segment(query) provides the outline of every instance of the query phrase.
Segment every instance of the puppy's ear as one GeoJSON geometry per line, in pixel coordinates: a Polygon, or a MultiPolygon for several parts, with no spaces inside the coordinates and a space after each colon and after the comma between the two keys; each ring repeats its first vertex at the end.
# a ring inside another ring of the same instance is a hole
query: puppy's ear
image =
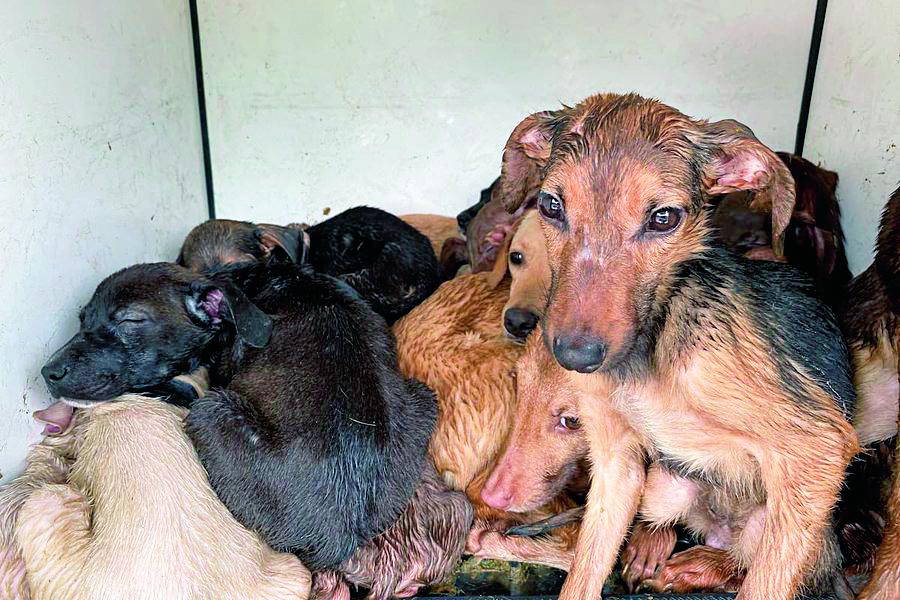
{"type": "Polygon", "coordinates": [[[487,282],[491,289],[495,288],[501,283],[508,273],[508,256],[511,243],[516,228],[521,220],[519,220],[514,225],[511,232],[506,236],[498,251],[496,259],[492,270],[488,273],[487,282]]]}
{"type": "Polygon", "coordinates": [[[511,213],[516,211],[526,200],[530,189],[536,194],[541,182],[543,170],[549,158],[554,127],[563,111],[542,111],[529,116],[516,126],[506,143],[503,153],[501,175],[498,184],[494,186],[494,193],[498,194],[506,210],[511,213]]]}
{"type": "Polygon", "coordinates": [[[193,282],[185,302],[188,312],[196,320],[210,327],[220,326],[224,322],[230,322],[235,328],[236,334],[244,343],[256,348],[266,347],[271,336],[273,325],[272,319],[256,306],[241,290],[226,281],[214,284],[201,282],[193,282]]]}
{"type": "Polygon", "coordinates": [[[305,261],[308,244],[304,242],[309,239],[307,234],[300,228],[277,226],[279,225],[259,224],[254,231],[254,235],[265,255],[269,256],[276,252],[282,252],[294,263],[300,264],[305,261]]]}
{"type": "Polygon", "coordinates": [[[771,150],[760,142],[749,128],[733,119],[700,124],[698,132],[687,134],[706,154],[702,168],[703,185],[708,195],[718,195],[742,190],[755,192],[750,208],[770,212],[772,217],[772,249],[778,257],[783,255],[784,232],[790,221],[795,202],[795,190],[793,178],[785,163],[771,150]]]}

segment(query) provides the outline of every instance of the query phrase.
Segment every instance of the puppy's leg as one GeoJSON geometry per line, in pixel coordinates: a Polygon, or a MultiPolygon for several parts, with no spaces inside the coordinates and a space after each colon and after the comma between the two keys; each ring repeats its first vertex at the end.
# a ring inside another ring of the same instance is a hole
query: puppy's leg
{"type": "Polygon", "coordinates": [[[822,550],[831,514],[843,482],[846,467],[858,448],[855,434],[847,423],[835,421],[832,431],[822,430],[807,436],[793,435],[793,446],[789,448],[781,447],[767,453],[760,459],[761,472],[767,495],[764,526],[760,542],[754,553],[744,584],[739,595],[740,600],[791,600],[805,578],[813,571],[822,550]]]}
{"type": "Polygon", "coordinates": [[[24,558],[29,585],[36,598],[59,598],[70,597],[71,590],[80,589],[79,581],[88,555],[91,538],[90,525],[90,506],[87,500],[70,486],[53,484],[35,491],[22,507],[18,517],[16,537],[24,558]]]}
{"type": "Polygon", "coordinates": [[[888,502],[889,520],[884,530],[883,538],[877,554],[875,567],[869,582],[859,596],[859,600],[884,600],[900,598],[900,442],[895,450],[894,473],[892,487],[888,502]]]}
{"type": "Polygon", "coordinates": [[[615,564],[619,549],[636,514],[644,483],[645,471],[639,437],[620,415],[610,407],[608,396],[598,396],[580,401],[579,411],[583,418],[585,431],[589,445],[589,455],[592,466],[592,478],[572,569],[563,586],[560,596],[561,600],[588,600],[601,598],[603,585],[615,564]]]}
{"type": "Polygon", "coordinates": [[[312,600],[350,600],[350,591],[349,587],[341,574],[335,571],[324,571],[313,574],[313,581],[311,597],[312,600]]]}
{"type": "Polygon", "coordinates": [[[474,556],[484,559],[525,562],[544,565],[563,570],[568,571],[571,567],[574,556],[573,548],[555,536],[551,536],[533,539],[524,537],[508,536],[490,527],[483,528],[476,526],[470,531],[467,541],[466,550],[474,556]]]}

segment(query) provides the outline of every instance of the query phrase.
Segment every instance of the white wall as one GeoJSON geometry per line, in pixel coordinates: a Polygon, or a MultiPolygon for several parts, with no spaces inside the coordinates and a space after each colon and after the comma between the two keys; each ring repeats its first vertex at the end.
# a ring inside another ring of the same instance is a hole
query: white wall
{"type": "Polygon", "coordinates": [[[530,112],[576,102],[596,91],[636,91],[658,97],[694,116],[741,119],[772,147],[792,151],[816,2],[771,0],[697,1],[678,3],[606,0],[572,3],[507,0],[410,0],[307,2],[288,0],[201,0],[199,7],[218,216],[276,222],[321,220],[323,213],[366,202],[395,212],[434,212],[452,215],[477,200],[479,191],[498,175],[501,147],[514,126],[530,112]]]}
{"type": "Polygon", "coordinates": [[[851,270],[857,274],[871,263],[880,213],[888,197],[900,182],[900,164],[898,148],[900,144],[900,4],[895,0],[873,0],[863,3],[846,0],[829,1],[812,100],[804,154],[811,160],[838,172],[840,176],[838,192],[843,212],[842,222],[847,240],[847,249],[851,270]]]}
{"type": "Polygon", "coordinates": [[[189,21],[186,1],[105,0],[98,2],[7,0],[0,11],[0,255],[4,260],[0,284],[0,470],[6,480],[20,469],[28,444],[39,437],[30,412],[46,405],[49,397],[38,372],[45,358],[77,330],[77,311],[105,275],[134,262],[175,258],[178,245],[190,226],[206,217],[206,210],[189,21]]]}

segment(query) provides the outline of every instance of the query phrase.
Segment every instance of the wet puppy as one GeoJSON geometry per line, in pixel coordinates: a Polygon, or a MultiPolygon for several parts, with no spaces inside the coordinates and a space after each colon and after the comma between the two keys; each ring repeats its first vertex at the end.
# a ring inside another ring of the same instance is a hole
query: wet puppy
{"type": "MultiPolygon", "coordinates": [[[[644,455],[684,478],[706,481],[738,503],[766,498],[729,552],[748,571],[738,597],[742,600],[791,599],[804,584],[823,590],[839,581],[830,518],[850,460],[858,450],[858,439],[848,420],[855,398],[845,344],[832,312],[820,302],[810,281],[789,266],[767,261],[751,261],[713,245],[705,208],[711,196],[742,190],[755,190],[754,205],[772,213],[774,253],[782,254],[782,236],[794,207],[793,183],[784,163],[737,121],[698,122],[661,103],[634,95],[605,94],[591,97],[573,108],[529,117],[515,129],[530,131],[522,150],[536,161],[543,179],[538,201],[553,277],[542,337],[558,363],[573,373],[591,399],[578,401],[592,462],[592,482],[573,567],[560,596],[565,599],[598,598],[637,510],[645,482],[644,455]]],[[[698,497],[687,495],[657,508],[655,523],[669,521],[693,507],[698,497]]]]}
{"type": "Polygon", "coordinates": [[[390,324],[430,295],[440,283],[441,272],[436,255],[427,237],[399,218],[379,209],[367,207],[355,207],[306,229],[228,220],[212,220],[198,226],[187,236],[177,260],[178,264],[199,272],[206,272],[229,264],[264,261],[273,256],[295,262],[307,261],[317,272],[337,277],[355,289],[390,324]]]}
{"type": "Polygon", "coordinates": [[[81,331],[44,366],[48,386],[54,395],[86,402],[104,401],[133,388],[172,378],[195,360],[209,359],[213,390],[193,404],[186,427],[217,494],[241,523],[261,534],[274,549],[295,552],[311,570],[336,569],[356,548],[391,526],[406,506],[423,469],[425,453],[436,416],[434,397],[424,385],[399,376],[392,338],[383,320],[344,282],[290,263],[238,265],[211,278],[167,263],[136,265],[104,279],[82,313],[81,331]]]}
{"type": "Polygon", "coordinates": [[[182,426],[184,411],[154,399],[129,395],[116,402],[104,404],[80,413],[73,429],[55,442],[73,444],[73,461],[65,480],[37,488],[20,508],[16,529],[33,598],[93,599],[98,598],[209,598],[236,599],[259,597],[303,600],[310,595],[310,573],[295,556],[274,552],[256,535],[240,526],[216,497],[182,426]]]}

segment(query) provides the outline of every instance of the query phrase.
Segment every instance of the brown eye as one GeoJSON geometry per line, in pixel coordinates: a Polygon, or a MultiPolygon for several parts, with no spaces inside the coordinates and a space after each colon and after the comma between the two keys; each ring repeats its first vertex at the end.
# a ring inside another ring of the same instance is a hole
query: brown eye
{"type": "Polygon", "coordinates": [[[538,206],[540,214],[545,218],[552,221],[562,221],[563,217],[563,208],[562,201],[555,196],[546,192],[540,192],[538,199],[538,206]]]}
{"type": "Polygon", "coordinates": [[[514,265],[520,265],[524,262],[524,258],[521,252],[514,251],[509,254],[509,262],[514,265]]]}
{"type": "Polygon", "coordinates": [[[649,220],[646,226],[647,230],[652,232],[663,233],[671,231],[675,229],[681,221],[683,210],[679,208],[669,207],[665,207],[657,209],[651,213],[649,220]]]}
{"type": "Polygon", "coordinates": [[[562,415],[559,418],[559,425],[565,429],[570,430],[578,430],[581,426],[579,419],[576,417],[562,415]]]}

